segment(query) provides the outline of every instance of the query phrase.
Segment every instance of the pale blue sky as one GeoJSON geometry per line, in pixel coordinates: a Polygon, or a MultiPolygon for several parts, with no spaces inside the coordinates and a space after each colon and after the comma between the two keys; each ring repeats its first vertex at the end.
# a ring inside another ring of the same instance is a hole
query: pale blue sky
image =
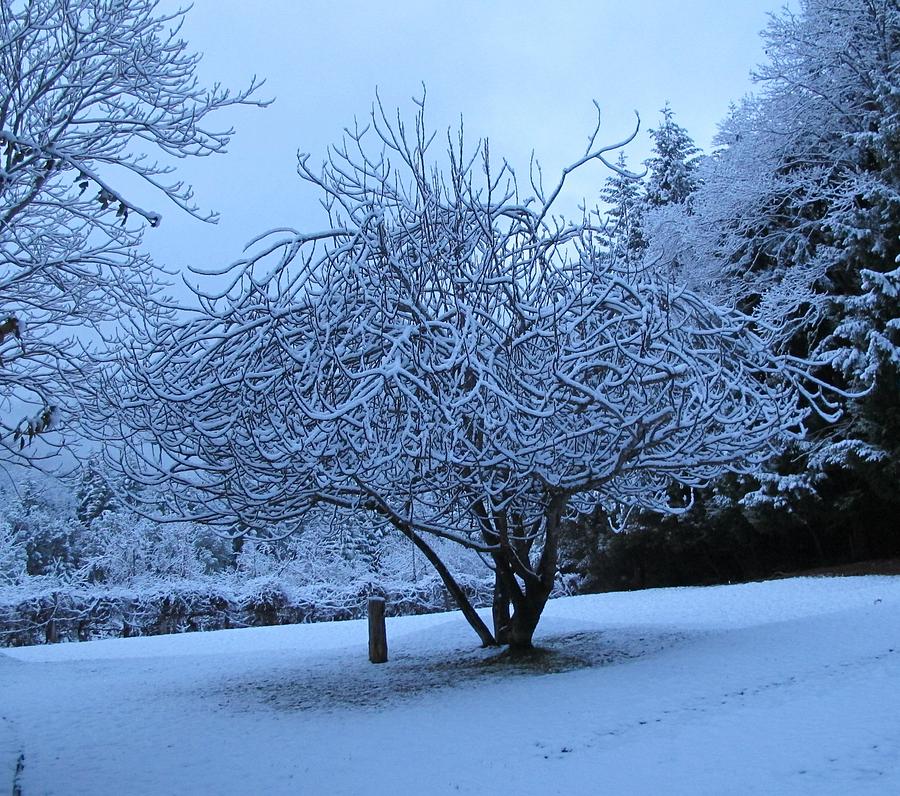
{"type": "MultiPolygon", "coordinates": [[[[643,132],[627,151],[631,165],[638,166],[649,150],[645,131],[656,124],[660,107],[669,100],[679,121],[705,149],[730,104],[752,89],[749,71],[765,57],[759,32],[783,3],[777,0],[611,0],[542,2],[458,0],[454,2],[279,0],[196,0],[182,31],[194,49],[203,52],[202,79],[241,87],[255,74],[268,81],[261,94],[277,98],[267,110],[237,109],[224,117],[238,129],[228,155],[180,165],[180,174],[194,185],[198,203],[223,215],[217,228],[202,224],[155,200],[154,208],[163,212],[163,225],[147,234],[144,242],[160,264],[172,267],[221,265],[236,258],[246,240],[271,227],[321,228],[324,222],[315,195],[295,174],[298,148],[319,159],[328,143],[339,139],[342,128],[368,112],[377,86],[386,105],[412,110],[408,98],[427,84],[431,124],[442,130],[464,116],[468,139],[489,135],[492,154],[502,155],[524,170],[533,148],[548,177],[581,154],[594,122],[593,98],[600,102],[604,123],[599,140],[610,143],[625,136],[634,123],[634,109],[642,115],[643,132]]],[[[572,182],[573,196],[594,199],[607,174],[594,165],[572,182]]]]}

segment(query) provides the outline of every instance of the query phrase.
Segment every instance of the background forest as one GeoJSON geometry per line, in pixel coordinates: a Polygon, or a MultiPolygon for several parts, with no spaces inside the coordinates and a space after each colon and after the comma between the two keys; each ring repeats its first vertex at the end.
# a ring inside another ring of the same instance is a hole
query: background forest
{"type": "MultiPolygon", "coordinates": [[[[605,268],[643,275],[741,312],[774,335],[779,352],[817,365],[816,383],[837,386],[841,415],[837,423],[809,414],[805,435],[786,436],[765,463],[694,482],[676,479],[667,485],[668,511],[651,511],[635,500],[620,513],[604,502],[563,522],[555,594],[753,580],[783,573],[900,556],[900,267],[900,6],[892,0],[806,0],[797,14],[784,11],[764,33],[768,61],[756,71],[757,91],[733,106],[710,153],[701,153],[668,105],[651,124],[652,156],[641,167],[622,154],[596,198],[607,224],[595,245],[605,268]]],[[[315,508],[298,521],[234,524],[229,531],[202,517],[195,497],[182,497],[182,520],[162,522],[172,498],[162,484],[140,479],[109,452],[89,454],[64,478],[21,472],[41,466],[42,445],[66,445],[52,436],[56,431],[115,444],[108,414],[90,409],[83,381],[114,361],[111,355],[84,356],[81,346],[59,334],[76,320],[101,327],[117,315],[101,308],[122,305],[121,282],[113,275],[99,293],[65,307],[66,298],[31,320],[13,310],[34,303],[19,277],[0,285],[0,300],[10,311],[0,330],[7,409],[29,388],[33,413],[3,429],[10,482],[0,497],[0,645],[359,616],[367,595],[385,594],[394,613],[443,610],[454,603],[414,541],[351,507],[315,508]],[[28,333],[44,346],[32,359],[28,333]],[[44,352],[63,368],[44,369],[44,352]]],[[[92,254],[103,267],[138,269],[144,294],[128,293],[130,305],[168,317],[150,261],[132,253],[141,236],[125,224],[142,213],[86,167],[77,173],[82,197],[114,215],[108,231],[115,246],[92,254]]],[[[480,552],[437,537],[433,547],[475,606],[496,599],[495,575],[480,552]]],[[[5,191],[14,191],[15,166],[27,162],[33,149],[4,122],[5,191]]],[[[224,104],[257,102],[253,87],[241,94],[204,100],[209,112],[224,104]]],[[[201,131],[193,144],[215,153],[228,139],[201,131]]],[[[72,222],[65,222],[81,248],[96,240],[72,222]]],[[[4,193],[5,231],[21,202],[4,193]]],[[[180,186],[169,191],[188,212],[198,212],[180,186]]],[[[22,238],[20,231],[2,243],[8,260],[22,238]]],[[[38,296],[53,281],[28,287],[38,296]]],[[[36,168],[59,169],[52,158],[36,168]]],[[[160,147],[182,145],[162,137],[160,147]]]]}

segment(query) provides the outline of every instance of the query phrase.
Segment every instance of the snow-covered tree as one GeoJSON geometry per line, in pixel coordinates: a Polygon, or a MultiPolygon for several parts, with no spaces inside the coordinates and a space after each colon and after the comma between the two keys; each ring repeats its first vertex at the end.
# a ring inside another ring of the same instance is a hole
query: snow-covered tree
{"type": "Polygon", "coordinates": [[[214,215],[202,213],[193,202],[191,189],[172,175],[177,158],[206,156],[224,151],[232,131],[208,126],[209,116],[231,105],[255,104],[256,83],[234,95],[217,85],[208,90],[197,82],[196,69],[199,58],[177,34],[183,12],[163,13],[155,0],[1,0],[0,7],[0,457],[34,461],[36,454],[27,445],[35,436],[43,434],[74,404],[74,395],[92,365],[76,338],[79,329],[97,330],[121,317],[147,312],[158,289],[157,271],[138,248],[145,226],[158,227],[162,215],[137,204],[135,180],[189,214],[212,222],[214,215]]]}
{"type": "Polygon", "coordinates": [[[199,527],[189,523],[156,523],[125,510],[121,511],[106,511],[94,520],[85,535],[78,562],[86,577],[93,582],[102,582],[118,584],[150,583],[168,579],[188,579],[205,573],[205,564],[198,548],[199,527]]]}
{"type": "Polygon", "coordinates": [[[804,0],[799,15],[787,11],[773,19],[764,36],[769,60],[755,75],[761,90],[738,105],[721,127],[718,142],[722,148],[709,163],[695,201],[702,220],[695,231],[709,254],[725,262],[724,271],[742,280],[735,286],[745,295],[774,293],[784,311],[792,294],[816,292],[836,295],[859,292],[860,268],[880,263],[877,270],[891,270],[898,251],[897,218],[898,62],[898,7],[892,0],[804,0]]]}
{"type": "MultiPolygon", "coordinates": [[[[29,576],[57,575],[71,571],[76,564],[79,556],[81,525],[74,520],[70,496],[48,480],[28,478],[24,480],[17,489],[1,493],[0,508],[0,520],[7,528],[2,545],[12,545],[19,554],[24,553],[24,558],[19,559],[20,568],[29,576]]],[[[7,556],[12,554],[7,549],[7,556]]]]}
{"type": "Polygon", "coordinates": [[[643,231],[644,200],[641,181],[628,172],[627,160],[624,152],[620,152],[617,162],[618,170],[606,179],[604,187],[600,193],[600,198],[607,207],[606,215],[609,228],[608,232],[610,255],[620,266],[626,269],[638,267],[647,245],[643,231]]]}
{"type": "Polygon", "coordinates": [[[75,488],[76,517],[84,526],[88,526],[105,512],[117,505],[116,486],[111,480],[105,470],[99,456],[93,455],[83,462],[77,474],[77,484],[75,488]]]}
{"type": "MultiPolygon", "coordinates": [[[[896,333],[898,309],[895,271],[900,245],[900,7],[887,0],[845,0],[836,3],[807,0],[799,15],[785,14],[773,21],[766,35],[771,62],[758,71],[764,91],[722,132],[731,145],[721,159],[734,171],[751,162],[760,173],[754,195],[738,192],[743,204],[728,209],[728,217],[709,220],[729,233],[731,268],[758,273],[749,286],[782,311],[789,295],[798,293],[822,307],[816,328],[807,332],[808,344],[841,351],[837,369],[855,386],[895,389],[900,375],[896,333]]],[[[861,408],[872,403],[865,397],[850,407],[861,408]]]]}
{"type": "Polygon", "coordinates": [[[602,248],[602,223],[562,221],[550,212],[572,169],[597,161],[616,168],[605,156],[617,147],[590,149],[545,193],[534,178],[535,196],[521,196],[509,166],[495,168],[483,147],[467,153],[460,135],[441,160],[433,156],[421,112],[413,126],[389,119],[379,105],[366,128],[352,130],[319,170],[301,157],[300,174],[322,192],[330,224],[320,232],[264,235],[256,252],[231,267],[224,290],[202,294],[193,317],[163,321],[122,356],[121,369],[103,389],[117,399],[124,468],[138,480],[172,485],[174,505],[186,517],[233,527],[236,520],[254,528],[303,517],[311,506],[326,504],[369,513],[405,536],[435,567],[484,643],[508,642],[513,649],[527,649],[557,574],[559,535],[565,517],[597,507],[667,509],[669,484],[699,485],[727,470],[754,469],[787,436],[801,433],[811,387],[805,362],[772,352],[766,331],[739,313],[724,310],[660,280],[611,268],[602,248]],[[472,608],[429,539],[453,541],[483,556],[494,569],[497,582],[493,633],[472,608]]]}
{"type": "Polygon", "coordinates": [[[658,127],[649,131],[651,139],[651,157],[644,162],[648,175],[642,196],[643,254],[643,266],[679,285],[694,289],[702,288],[707,280],[705,264],[696,257],[692,249],[691,230],[692,196],[699,184],[699,150],[686,130],[674,121],[674,113],[667,103],[661,111],[661,121],[658,127]]]}
{"type": "Polygon", "coordinates": [[[27,567],[28,557],[27,541],[24,532],[9,522],[6,518],[1,518],[0,523],[0,586],[17,586],[26,582],[28,577],[27,567]]]}
{"type": "Polygon", "coordinates": [[[697,186],[697,171],[699,150],[686,130],[674,121],[674,112],[667,103],[660,112],[663,119],[658,127],[649,131],[652,143],[651,156],[645,162],[648,172],[645,194],[645,200],[651,208],[671,204],[685,204],[697,186]]]}

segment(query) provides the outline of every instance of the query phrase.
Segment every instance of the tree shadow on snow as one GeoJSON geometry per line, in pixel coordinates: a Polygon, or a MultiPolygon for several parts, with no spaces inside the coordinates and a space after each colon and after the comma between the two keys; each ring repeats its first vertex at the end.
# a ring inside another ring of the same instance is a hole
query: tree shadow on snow
{"type": "Polygon", "coordinates": [[[394,653],[386,664],[374,665],[359,657],[350,658],[346,653],[299,661],[274,671],[261,672],[259,678],[243,678],[226,682],[218,693],[227,699],[220,707],[241,712],[257,710],[262,706],[281,711],[334,711],[359,708],[374,710],[425,699],[433,693],[491,681],[500,685],[511,678],[551,676],[582,669],[620,664],[654,654],[683,640],[684,634],[667,633],[651,634],[644,630],[640,633],[602,631],[570,633],[545,636],[534,650],[525,654],[512,655],[506,650],[477,648],[447,649],[394,653]]]}

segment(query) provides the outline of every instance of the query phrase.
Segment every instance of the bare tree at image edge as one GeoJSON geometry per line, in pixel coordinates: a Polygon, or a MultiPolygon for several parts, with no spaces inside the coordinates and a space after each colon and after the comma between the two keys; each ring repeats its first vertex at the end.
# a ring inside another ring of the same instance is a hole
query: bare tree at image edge
{"type": "Polygon", "coordinates": [[[830,406],[807,363],[772,351],[769,330],[646,273],[620,273],[599,248],[603,230],[590,215],[571,223],[550,214],[570,172],[597,160],[615,169],[606,156],[621,145],[591,148],[548,190],[533,169],[527,198],[522,198],[511,168],[492,165],[486,144],[467,155],[461,133],[436,163],[421,111],[410,128],[376,107],[367,127],[350,130],[319,171],[301,156],[299,174],[321,191],[330,226],[315,234],[279,229],[256,240],[254,253],[223,272],[230,280],[218,293],[198,294],[200,307],[190,319],[164,322],[127,350],[103,390],[113,398],[124,451],[118,464],[140,482],[168,486],[175,515],[224,526],[258,528],[301,519],[310,507],[322,504],[371,512],[409,539],[432,563],[484,645],[509,644],[512,651],[527,650],[554,583],[563,520],[597,506],[667,510],[670,485],[698,486],[726,470],[753,470],[786,435],[802,434],[804,417],[814,408],[827,416],[830,406]],[[479,553],[495,572],[494,629],[484,623],[436,552],[431,539],[449,540],[479,553]]]}
{"type": "Polygon", "coordinates": [[[0,0],[0,407],[0,461],[36,464],[45,453],[28,444],[38,435],[50,443],[49,431],[73,426],[78,416],[77,391],[95,369],[95,357],[77,340],[80,330],[101,334],[121,318],[167,311],[161,301],[161,274],[139,247],[145,228],[160,226],[161,213],[141,207],[134,198],[136,181],[200,220],[216,222],[215,215],[198,210],[189,187],[173,176],[174,160],[224,153],[233,130],[207,127],[210,115],[234,105],[266,105],[255,98],[259,83],[233,94],[217,84],[208,90],[197,82],[198,57],[178,35],[184,12],[160,13],[156,0],[0,0]]]}

